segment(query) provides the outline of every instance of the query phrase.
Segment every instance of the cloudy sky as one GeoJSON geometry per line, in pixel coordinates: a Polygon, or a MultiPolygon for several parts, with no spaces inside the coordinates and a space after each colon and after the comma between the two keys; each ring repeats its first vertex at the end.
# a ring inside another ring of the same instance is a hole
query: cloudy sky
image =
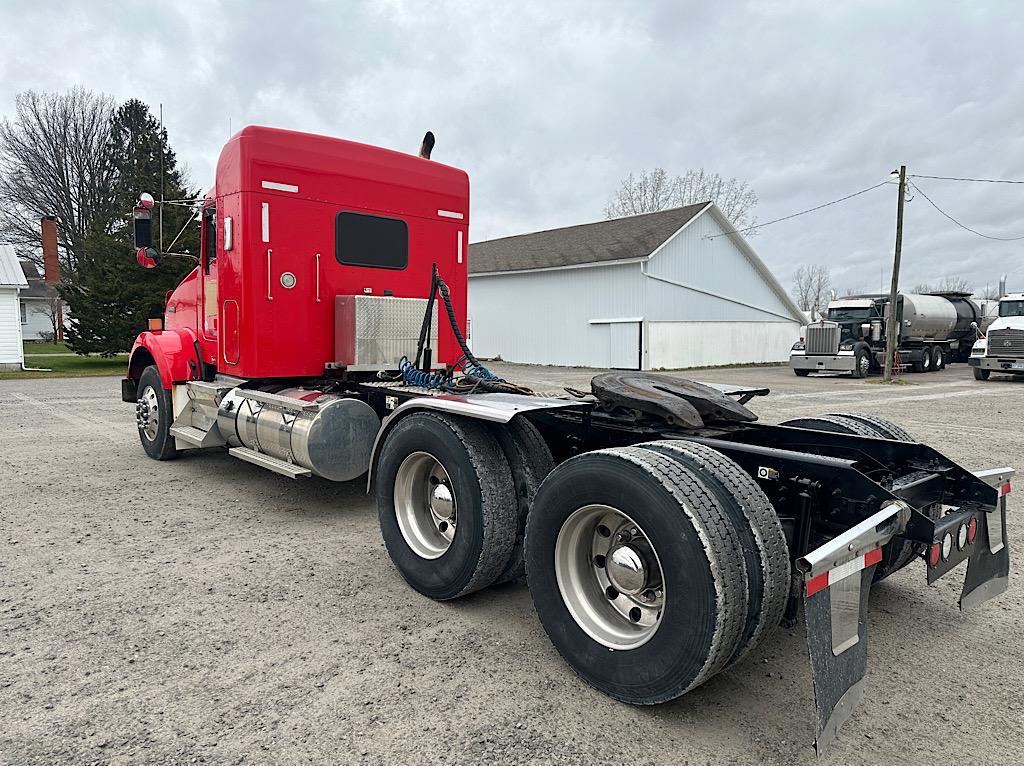
{"type": "MultiPolygon", "coordinates": [[[[472,181],[472,241],[600,219],[611,191],[629,171],[660,165],[673,173],[701,167],[748,181],[761,198],[756,216],[765,222],[881,182],[902,162],[915,174],[1024,179],[1024,13],[1017,2],[918,2],[602,3],[291,2],[55,3],[5,2],[0,9],[0,115],[11,115],[15,93],[24,89],[59,90],[79,84],[122,100],[133,96],[163,107],[172,143],[197,184],[208,186],[220,147],[233,129],[254,123],[329,134],[414,152],[428,127],[438,136],[434,159],[467,169],[472,181]]],[[[786,286],[801,263],[828,263],[838,288],[875,289],[889,275],[894,237],[896,188],[885,186],[841,205],[762,229],[752,243],[786,286]]],[[[981,287],[1008,272],[1011,289],[1024,290],[1024,242],[989,241],[954,226],[918,194],[907,205],[903,272],[906,285],[955,274],[981,287]]],[[[1024,236],[1024,185],[975,184],[919,179],[921,189],[952,216],[982,233],[999,237],[1024,236]]]]}

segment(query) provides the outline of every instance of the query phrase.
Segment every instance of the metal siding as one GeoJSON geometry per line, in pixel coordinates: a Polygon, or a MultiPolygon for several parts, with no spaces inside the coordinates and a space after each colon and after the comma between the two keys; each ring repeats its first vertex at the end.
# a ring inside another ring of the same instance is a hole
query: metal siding
{"type": "Polygon", "coordinates": [[[800,325],[795,322],[649,322],[646,328],[650,367],[672,369],[713,366],[718,365],[781,362],[787,361],[793,342],[799,337],[800,325]]]}
{"type": "MultiPolygon", "coordinates": [[[[37,340],[42,339],[44,333],[53,334],[53,326],[47,313],[49,309],[50,302],[46,299],[33,299],[22,296],[21,303],[26,306],[26,313],[27,323],[22,325],[22,340],[37,340]]],[[[64,307],[65,318],[67,315],[67,308],[64,307]]]]}
{"type": "MultiPolygon", "coordinates": [[[[15,288],[0,288],[0,365],[13,365],[20,366],[22,359],[22,350],[21,329],[18,293],[15,288]]],[[[20,267],[17,272],[21,274],[20,267]]]]}
{"type": "Polygon", "coordinates": [[[607,366],[620,369],[638,369],[640,361],[640,322],[617,322],[607,324],[609,332],[609,352],[607,366]]]}
{"type": "Polygon", "coordinates": [[[649,320],[751,320],[782,321],[791,313],[774,290],[728,237],[717,236],[724,231],[709,213],[705,212],[663,245],[646,266],[646,273],[733,299],[736,303],[719,299],[649,278],[650,293],[645,313],[649,320]],[[766,309],[774,314],[758,310],[766,309]]]}
{"type": "Polygon", "coordinates": [[[523,363],[606,367],[610,358],[608,325],[590,324],[590,320],[642,316],[640,264],[627,264],[499,275],[470,277],[468,299],[473,351],[481,357],[501,356],[504,360],[523,363]]]}

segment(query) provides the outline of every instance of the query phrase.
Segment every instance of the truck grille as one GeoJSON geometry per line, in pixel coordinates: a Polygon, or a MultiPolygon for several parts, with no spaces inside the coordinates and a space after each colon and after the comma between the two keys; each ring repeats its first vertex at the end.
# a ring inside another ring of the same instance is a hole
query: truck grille
{"type": "Polygon", "coordinates": [[[806,330],[805,355],[833,355],[837,354],[840,337],[840,328],[838,324],[832,323],[808,325],[806,330]]]}
{"type": "Polygon", "coordinates": [[[988,355],[998,357],[1024,358],[1024,330],[1008,329],[998,329],[990,332],[988,336],[988,355]]]}

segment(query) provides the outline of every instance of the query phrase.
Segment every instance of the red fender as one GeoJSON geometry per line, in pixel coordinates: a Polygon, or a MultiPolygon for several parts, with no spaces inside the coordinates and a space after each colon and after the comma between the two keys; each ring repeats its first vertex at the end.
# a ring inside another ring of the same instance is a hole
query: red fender
{"type": "Polygon", "coordinates": [[[196,352],[195,343],[198,337],[190,330],[178,329],[143,333],[138,336],[132,348],[129,360],[129,377],[137,380],[145,368],[150,364],[156,364],[158,368],[164,388],[170,388],[172,383],[198,379],[201,367],[196,352]],[[195,367],[189,367],[190,360],[195,367]]]}

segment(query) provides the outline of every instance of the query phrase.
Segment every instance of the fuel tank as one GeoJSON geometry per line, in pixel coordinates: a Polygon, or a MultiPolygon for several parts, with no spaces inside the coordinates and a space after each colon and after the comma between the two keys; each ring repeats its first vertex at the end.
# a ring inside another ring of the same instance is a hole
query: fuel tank
{"type": "Polygon", "coordinates": [[[346,481],[357,478],[368,470],[373,441],[380,427],[380,420],[373,408],[362,401],[308,389],[289,388],[268,394],[264,392],[252,392],[237,388],[230,391],[222,400],[218,409],[217,422],[220,431],[230,446],[243,446],[258,452],[308,468],[315,474],[329,480],[346,481]]]}

